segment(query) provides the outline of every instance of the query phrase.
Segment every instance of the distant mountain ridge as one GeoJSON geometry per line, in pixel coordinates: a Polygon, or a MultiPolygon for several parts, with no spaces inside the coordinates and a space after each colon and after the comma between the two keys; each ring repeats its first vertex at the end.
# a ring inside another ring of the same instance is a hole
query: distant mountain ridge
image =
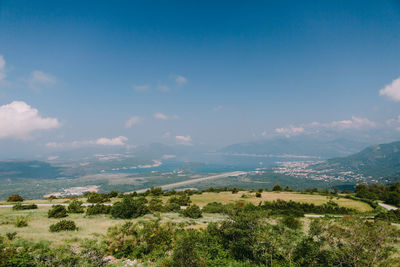
{"type": "Polygon", "coordinates": [[[329,159],[324,163],[318,165],[317,167],[323,169],[333,168],[339,170],[347,170],[361,173],[366,176],[371,176],[376,178],[381,177],[386,177],[398,175],[400,174],[400,141],[389,143],[370,146],[355,154],[345,157],[329,159]]]}
{"type": "Polygon", "coordinates": [[[277,155],[288,154],[300,156],[309,156],[327,158],[346,156],[359,151],[367,146],[367,143],[345,139],[325,140],[320,139],[299,137],[300,138],[277,138],[271,139],[230,145],[219,150],[219,152],[223,153],[256,154],[261,155],[270,154],[277,155]]]}

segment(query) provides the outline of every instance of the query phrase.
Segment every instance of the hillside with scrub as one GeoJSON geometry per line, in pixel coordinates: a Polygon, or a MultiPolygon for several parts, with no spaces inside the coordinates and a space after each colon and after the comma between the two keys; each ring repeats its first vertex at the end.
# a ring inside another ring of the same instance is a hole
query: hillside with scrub
{"type": "Polygon", "coordinates": [[[88,193],[81,197],[24,200],[22,196],[14,194],[0,204],[0,247],[0,266],[192,266],[287,266],[335,266],[342,263],[348,266],[374,266],[390,264],[399,264],[397,238],[400,232],[396,226],[390,225],[399,221],[397,210],[387,211],[379,205],[378,197],[368,198],[367,192],[377,190],[361,187],[354,193],[316,190],[296,191],[276,185],[272,189],[244,190],[233,188],[211,188],[201,191],[165,191],[154,187],[143,193],[122,194],[115,191],[107,193],[88,193]]]}

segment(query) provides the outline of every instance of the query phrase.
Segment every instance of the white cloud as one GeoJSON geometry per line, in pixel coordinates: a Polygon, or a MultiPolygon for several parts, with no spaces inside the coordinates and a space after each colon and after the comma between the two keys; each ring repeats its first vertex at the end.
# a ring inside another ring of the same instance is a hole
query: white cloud
{"type": "Polygon", "coordinates": [[[0,84],[4,81],[6,77],[6,73],[5,69],[6,65],[6,62],[3,56],[4,55],[0,55],[0,84]]]}
{"type": "Polygon", "coordinates": [[[283,135],[287,137],[289,137],[297,135],[302,133],[306,130],[302,127],[296,127],[292,125],[288,126],[290,127],[284,128],[277,128],[275,129],[275,133],[280,134],[278,135],[283,135]]]}
{"type": "Polygon", "coordinates": [[[176,76],[175,80],[178,85],[182,86],[186,84],[188,80],[186,80],[188,79],[182,76],[178,75],[179,76],[176,76]]]}
{"type": "Polygon", "coordinates": [[[353,129],[368,128],[375,127],[376,125],[375,123],[366,118],[361,118],[353,116],[351,120],[334,121],[324,125],[329,128],[335,128],[339,130],[353,129]]]}
{"type": "Polygon", "coordinates": [[[382,89],[379,91],[379,95],[382,96],[386,96],[393,100],[393,101],[400,102],[400,77],[392,81],[392,83],[387,85],[382,89]]]}
{"type": "MultiPolygon", "coordinates": [[[[334,121],[326,123],[314,122],[303,124],[296,126],[290,125],[289,127],[277,128],[274,130],[274,134],[269,135],[266,130],[261,133],[261,136],[266,137],[281,135],[289,138],[290,137],[302,134],[318,134],[324,131],[331,130],[339,131],[348,130],[360,130],[372,128],[376,127],[377,125],[376,123],[366,118],[360,118],[355,116],[351,116],[353,117],[349,120],[334,121]]],[[[387,124],[392,121],[388,120],[387,124]]]]}
{"type": "Polygon", "coordinates": [[[218,106],[213,108],[213,111],[216,112],[217,112],[223,109],[223,106],[221,105],[218,106]]]}
{"type": "Polygon", "coordinates": [[[142,92],[146,91],[150,89],[150,86],[148,85],[134,85],[133,88],[135,91],[142,92]]]}
{"type": "Polygon", "coordinates": [[[166,115],[162,113],[158,112],[153,115],[155,117],[153,118],[164,120],[177,119],[181,118],[177,115],[166,115]]]}
{"type": "Polygon", "coordinates": [[[164,85],[159,85],[158,88],[160,91],[165,92],[169,92],[170,90],[170,88],[168,86],[164,85]]]}
{"type": "Polygon", "coordinates": [[[142,120],[142,118],[138,116],[134,116],[132,117],[125,122],[125,126],[126,128],[130,128],[135,125],[139,124],[142,120]]]}
{"type": "Polygon", "coordinates": [[[0,107],[0,138],[28,139],[32,137],[31,135],[33,131],[46,130],[56,128],[60,126],[60,124],[56,118],[45,118],[40,116],[38,110],[30,106],[22,101],[15,101],[11,103],[1,106],[0,107]]]}
{"type": "Polygon", "coordinates": [[[58,156],[50,156],[46,159],[49,161],[52,161],[57,159],[60,157],[58,156]]]}
{"type": "Polygon", "coordinates": [[[186,145],[192,145],[192,140],[191,136],[176,136],[175,138],[177,143],[179,144],[186,145]]]}
{"type": "Polygon", "coordinates": [[[32,72],[28,81],[28,84],[30,88],[35,89],[39,89],[42,87],[49,87],[55,84],[57,80],[56,79],[55,77],[49,74],[37,70],[32,72]]]}
{"type": "Polygon", "coordinates": [[[100,138],[96,140],[96,144],[100,145],[111,146],[120,146],[125,145],[125,142],[129,139],[123,136],[118,136],[120,137],[110,138],[100,138]]]}
{"type": "Polygon", "coordinates": [[[60,143],[54,142],[50,142],[46,144],[46,147],[51,148],[77,148],[87,146],[97,146],[95,145],[104,146],[125,146],[128,139],[124,136],[117,136],[119,137],[111,138],[106,138],[104,137],[93,140],[76,141],[60,143]]]}
{"type": "Polygon", "coordinates": [[[398,115],[398,117],[394,119],[390,119],[386,121],[386,124],[390,127],[395,128],[395,130],[400,131],[400,115],[398,115]]]}

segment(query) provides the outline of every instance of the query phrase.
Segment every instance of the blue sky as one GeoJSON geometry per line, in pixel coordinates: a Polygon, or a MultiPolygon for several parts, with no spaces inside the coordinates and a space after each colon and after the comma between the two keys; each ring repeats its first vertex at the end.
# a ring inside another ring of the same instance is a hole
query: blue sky
{"type": "Polygon", "coordinates": [[[400,1],[164,1],[4,1],[0,2],[0,120],[0,145],[7,150],[21,152],[94,146],[130,146],[154,142],[219,147],[233,143],[282,136],[289,138],[300,135],[328,135],[333,138],[347,136],[363,138],[376,142],[400,139],[400,81],[396,82],[400,75],[400,1]]]}

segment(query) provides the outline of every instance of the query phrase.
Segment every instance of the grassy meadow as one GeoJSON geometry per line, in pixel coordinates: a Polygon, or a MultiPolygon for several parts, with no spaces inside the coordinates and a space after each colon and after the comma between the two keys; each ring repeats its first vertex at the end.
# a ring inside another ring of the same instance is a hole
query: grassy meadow
{"type": "MultiPolygon", "coordinates": [[[[84,214],[70,214],[66,219],[73,220],[79,228],[77,231],[53,233],[49,232],[49,226],[60,220],[60,219],[47,218],[47,213],[51,206],[46,207],[40,206],[35,210],[14,210],[10,207],[0,207],[0,235],[16,231],[18,236],[35,241],[42,239],[52,241],[55,245],[65,243],[74,243],[85,238],[96,238],[97,236],[106,234],[108,228],[115,225],[124,223],[125,220],[112,218],[108,215],[103,215],[87,216],[84,214]],[[28,227],[17,228],[14,223],[17,216],[28,216],[28,227]]],[[[342,198],[335,198],[331,199],[325,196],[315,194],[305,194],[294,192],[263,192],[261,198],[257,198],[254,193],[246,191],[242,191],[235,194],[228,192],[213,193],[207,192],[200,194],[196,194],[191,196],[192,203],[202,207],[211,202],[219,202],[223,204],[233,203],[237,201],[245,201],[257,204],[261,201],[271,201],[279,199],[321,205],[331,200],[344,207],[351,208],[364,212],[373,210],[368,204],[350,199],[342,198]]],[[[203,217],[198,219],[192,219],[180,216],[178,213],[160,213],[156,215],[150,214],[130,221],[136,222],[142,220],[153,220],[159,215],[162,221],[167,222],[184,223],[187,227],[198,228],[205,227],[208,223],[223,220],[227,216],[220,214],[203,214],[203,217]]],[[[67,204],[72,200],[66,199],[58,199],[50,200],[42,199],[40,200],[27,200],[23,203],[48,204],[67,204]]],[[[112,198],[111,203],[117,202],[120,198],[112,198]]],[[[307,225],[307,218],[302,218],[305,227],[307,225]]],[[[162,197],[163,202],[167,202],[168,197],[162,197]]],[[[4,201],[0,204],[11,204],[4,201]]],[[[86,198],[80,199],[86,203],[86,198]]]]}

